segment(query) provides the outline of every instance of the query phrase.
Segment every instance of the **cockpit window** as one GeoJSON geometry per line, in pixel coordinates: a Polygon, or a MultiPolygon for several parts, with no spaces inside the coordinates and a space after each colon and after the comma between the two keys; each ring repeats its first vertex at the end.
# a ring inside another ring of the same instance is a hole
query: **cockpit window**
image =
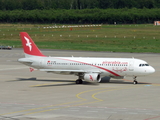
{"type": "Polygon", "coordinates": [[[150,65],[148,64],[139,64],[139,67],[148,66],[150,65]]]}

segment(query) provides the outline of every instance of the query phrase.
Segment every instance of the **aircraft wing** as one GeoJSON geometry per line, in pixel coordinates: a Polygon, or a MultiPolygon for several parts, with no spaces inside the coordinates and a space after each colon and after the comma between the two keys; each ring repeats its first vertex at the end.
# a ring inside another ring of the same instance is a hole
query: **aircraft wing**
{"type": "Polygon", "coordinates": [[[41,71],[50,72],[62,74],[71,74],[84,73],[90,72],[95,73],[100,73],[100,71],[92,71],[78,70],[70,70],[66,69],[68,70],[62,69],[38,69],[41,71]]]}

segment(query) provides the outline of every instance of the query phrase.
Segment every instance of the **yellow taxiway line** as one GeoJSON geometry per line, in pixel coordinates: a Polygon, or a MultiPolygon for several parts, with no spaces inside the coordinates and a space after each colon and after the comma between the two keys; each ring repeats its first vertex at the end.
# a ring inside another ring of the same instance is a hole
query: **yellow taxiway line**
{"type": "MultiPolygon", "coordinates": [[[[42,109],[49,108],[56,106],[69,105],[70,105],[70,106],[61,107],[45,110],[39,111],[23,114],[26,115],[35,114],[44,112],[51,111],[59,109],[69,108],[70,107],[82,105],[95,103],[98,102],[105,101],[101,99],[95,97],[96,95],[101,93],[106,92],[118,90],[133,88],[138,87],[143,87],[141,86],[133,86],[135,87],[131,86],[133,87],[129,86],[126,86],[124,87],[125,86],[118,88],[113,87],[115,88],[112,87],[108,88],[95,89],[81,92],[77,94],[76,95],[77,98],[81,100],[69,102],[58,104],[47,106],[36,108],[30,109],[19,111],[12,112],[8,113],[0,114],[0,116],[8,115],[13,114],[26,112],[38,110],[42,109]],[[90,96],[95,100],[96,100],[96,101],[81,103],[79,104],[71,105],[69,104],[71,104],[79,102],[87,101],[88,100],[79,96],[85,93],[93,92],[93,91],[100,91],[99,92],[94,93],[90,96]],[[101,91],[98,90],[104,90],[102,91],[101,91]],[[105,90],[106,89],[108,90],[105,90]]],[[[40,86],[39,84],[38,86],[40,86]]]]}

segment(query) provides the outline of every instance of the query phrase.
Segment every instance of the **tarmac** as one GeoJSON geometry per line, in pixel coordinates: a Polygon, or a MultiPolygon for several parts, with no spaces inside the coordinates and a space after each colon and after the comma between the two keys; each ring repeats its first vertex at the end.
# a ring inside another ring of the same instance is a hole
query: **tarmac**
{"type": "Polygon", "coordinates": [[[23,49],[14,49],[12,50],[0,50],[0,120],[45,120],[103,120],[160,120],[160,63],[159,65],[160,58],[160,54],[142,53],[125,53],[103,52],[72,51],[46,50],[42,50],[43,54],[50,56],[61,56],[68,57],[72,56],[79,57],[102,57],[125,58],[137,58],[142,59],[146,61],[155,68],[156,72],[148,76],[140,77],[136,78],[139,84],[133,86],[133,78],[127,77],[122,80],[111,79],[110,82],[106,77],[101,83],[97,84],[93,84],[85,82],[82,84],[75,84],[75,80],[77,79],[77,76],[69,75],[65,75],[55,74],[37,71],[30,72],[28,67],[22,64],[17,62],[17,58],[24,58],[23,49]]]}

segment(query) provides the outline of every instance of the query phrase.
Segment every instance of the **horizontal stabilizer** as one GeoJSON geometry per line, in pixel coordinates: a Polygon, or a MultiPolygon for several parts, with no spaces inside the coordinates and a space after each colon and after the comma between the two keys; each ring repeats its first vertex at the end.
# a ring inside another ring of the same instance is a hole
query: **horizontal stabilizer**
{"type": "Polygon", "coordinates": [[[19,61],[17,62],[26,63],[33,63],[33,61],[27,58],[21,58],[17,60],[19,61]]]}

